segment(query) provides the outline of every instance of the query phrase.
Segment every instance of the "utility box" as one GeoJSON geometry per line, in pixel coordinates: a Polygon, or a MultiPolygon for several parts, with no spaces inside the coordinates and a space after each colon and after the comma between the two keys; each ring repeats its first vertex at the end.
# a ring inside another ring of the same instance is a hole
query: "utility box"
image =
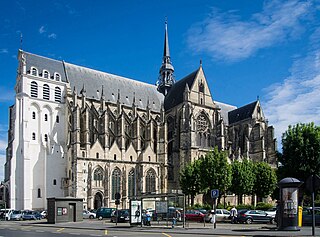
{"type": "Polygon", "coordinates": [[[47,208],[48,206],[47,215],[47,219],[48,223],[52,224],[64,222],[74,222],[83,221],[83,199],[81,198],[65,197],[54,197],[50,198],[47,198],[47,208]]]}
{"type": "Polygon", "coordinates": [[[295,231],[299,231],[300,229],[298,226],[298,188],[304,183],[297,179],[289,177],[281,180],[278,184],[278,186],[280,190],[279,211],[278,216],[278,230],[295,231]]]}

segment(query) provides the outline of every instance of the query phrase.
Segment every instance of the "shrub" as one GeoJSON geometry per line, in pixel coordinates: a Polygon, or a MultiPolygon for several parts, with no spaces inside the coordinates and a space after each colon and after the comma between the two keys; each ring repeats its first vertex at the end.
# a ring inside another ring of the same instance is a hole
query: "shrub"
{"type": "Polygon", "coordinates": [[[255,208],[251,205],[240,204],[236,207],[238,211],[239,210],[242,209],[246,209],[251,210],[255,208]]]}
{"type": "Polygon", "coordinates": [[[262,210],[267,210],[273,207],[273,205],[268,203],[260,202],[258,202],[255,209],[262,210]]]}

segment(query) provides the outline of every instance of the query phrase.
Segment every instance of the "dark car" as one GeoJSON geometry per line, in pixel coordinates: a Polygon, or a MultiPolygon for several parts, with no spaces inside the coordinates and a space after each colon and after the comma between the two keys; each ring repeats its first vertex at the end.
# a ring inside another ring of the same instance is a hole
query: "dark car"
{"type": "Polygon", "coordinates": [[[112,212],[116,210],[115,208],[102,207],[98,209],[96,213],[96,217],[100,220],[102,220],[104,218],[110,218],[112,213],[112,212]]]}
{"type": "Polygon", "coordinates": [[[259,210],[242,210],[238,212],[238,217],[237,215],[236,221],[240,223],[245,223],[250,224],[254,222],[263,223],[270,223],[275,224],[275,217],[273,216],[268,215],[265,211],[259,210]]]}
{"type": "Polygon", "coordinates": [[[22,214],[23,221],[24,220],[38,220],[42,219],[42,216],[40,212],[34,211],[24,211],[22,214]]]}
{"type": "MultiPolygon", "coordinates": [[[[305,226],[311,226],[312,224],[312,209],[308,208],[304,208],[302,212],[302,225],[305,226]]],[[[316,226],[320,226],[320,210],[315,208],[315,222],[316,226]]]]}
{"type": "Polygon", "coordinates": [[[190,221],[194,221],[203,222],[205,217],[205,214],[202,213],[198,210],[186,210],[185,215],[185,219],[190,221]]]}
{"type": "Polygon", "coordinates": [[[130,218],[129,209],[124,209],[120,210],[117,210],[112,213],[111,218],[111,222],[129,222],[130,218]]]}

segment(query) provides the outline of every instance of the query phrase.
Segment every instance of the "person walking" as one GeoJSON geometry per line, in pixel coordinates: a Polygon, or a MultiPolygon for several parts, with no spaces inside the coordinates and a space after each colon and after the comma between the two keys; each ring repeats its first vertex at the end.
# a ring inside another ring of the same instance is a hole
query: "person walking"
{"type": "Polygon", "coordinates": [[[236,223],[236,219],[238,212],[236,208],[235,207],[234,205],[233,207],[230,211],[231,219],[231,223],[236,223]]]}

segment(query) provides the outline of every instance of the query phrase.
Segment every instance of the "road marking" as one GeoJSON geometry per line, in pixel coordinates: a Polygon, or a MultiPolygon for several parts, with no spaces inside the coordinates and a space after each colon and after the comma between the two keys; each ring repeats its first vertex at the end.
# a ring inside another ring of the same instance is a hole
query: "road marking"
{"type": "Polygon", "coordinates": [[[161,233],[164,235],[168,237],[171,237],[171,235],[165,233],[161,233]]]}
{"type": "Polygon", "coordinates": [[[43,233],[45,231],[40,230],[36,230],[36,232],[43,233]]]}
{"type": "Polygon", "coordinates": [[[108,231],[106,229],[104,233],[106,236],[108,233],[108,231]]]}
{"type": "Polygon", "coordinates": [[[64,230],[66,228],[61,228],[56,231],[59,232],[60,232],[64,230]]]}

